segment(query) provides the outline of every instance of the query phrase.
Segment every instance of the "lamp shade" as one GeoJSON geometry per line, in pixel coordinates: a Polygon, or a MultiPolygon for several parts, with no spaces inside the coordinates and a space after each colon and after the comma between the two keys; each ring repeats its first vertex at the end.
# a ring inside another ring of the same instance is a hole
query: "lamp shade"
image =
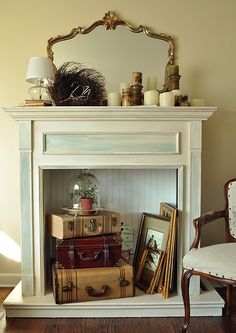
{"type": "Polygon", "coordinates": [[[53,78],[53,67],[51,59],[50,59],[46,57],[31,57],[29,60],[26,77],[26,81],[30,83],[36,83],[40,80],[52,80],[53,78]]]}

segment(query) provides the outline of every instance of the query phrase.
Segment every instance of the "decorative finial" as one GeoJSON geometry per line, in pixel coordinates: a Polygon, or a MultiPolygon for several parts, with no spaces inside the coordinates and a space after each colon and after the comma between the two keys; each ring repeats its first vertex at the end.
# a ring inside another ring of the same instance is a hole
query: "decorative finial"
{"type": "Polygon", "coordinates": [[[103,25],[105,26],[106,30],[110,30],[113,29],[113,31],[116,27],[118,19],[114,12],[110,11],[108,11],[103,18],[103,25]]]}

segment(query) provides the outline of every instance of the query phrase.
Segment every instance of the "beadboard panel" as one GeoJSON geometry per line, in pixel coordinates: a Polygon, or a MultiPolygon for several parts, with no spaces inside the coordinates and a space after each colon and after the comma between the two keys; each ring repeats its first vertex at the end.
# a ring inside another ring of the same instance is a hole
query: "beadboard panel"
{"type": "MultiPolygon", "coordinates": [[[[177,191],[176,185],[177,183],[177,173],[176,169],[94,169],[89,171],[95,175],[99,182],[101,195],[101,206],[107,209],[121,212],[122,221],[132,226],[136,235],[137,234],[142,212],[158,214],[159,210],[160,202],[167,202],[176,205],[177,199],[176,195],[177,191]]],[[[45,180],[45,207],[47,212],[56,210],[67,206],[68,181],[75,175],[79,173],[79,170],[44,170],[46,175],[45,180]]]]}

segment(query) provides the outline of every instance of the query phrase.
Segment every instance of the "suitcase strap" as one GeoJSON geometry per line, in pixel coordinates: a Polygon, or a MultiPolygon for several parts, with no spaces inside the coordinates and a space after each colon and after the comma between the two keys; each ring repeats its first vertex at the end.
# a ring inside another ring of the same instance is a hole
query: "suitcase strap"
{"type": "Polygon", "coordinates": [[[59,270],[61,275],[62,287],[62,298],[61,303],[69,303],[73,301],[73,294],[75,289],[77,289],[77,287],[73,282],[73,280],[77,280],[77,278],[75,279],[73,279],[73,273],[75,270],[70,269],[66,269],[64,270],[59,270]],[[63,276],[63,271],[65,272],[65,276],[63,276]]]}
{"type": "Polygon", "coordinates": [[[74,239],[71,239],[70,242],[68,256],[69,256],[70,266],[72,268],[74,268],[74,258],[75,260],[74,255],[74,239]]]}
{"type": "Polygon", "coordinates": [[[109,265],[109,245],[106,237],[103,236],[104,256],[104,265],[105,267],[109,265]]]}
{"type": "Polygon", "coordinates": [[[120,271],[120,297],[126,297],[126,288],[130,283],[129,281],[125,279],[125,268],[124,270],[123,266],[118,266],[118,267],[120,271]]]}

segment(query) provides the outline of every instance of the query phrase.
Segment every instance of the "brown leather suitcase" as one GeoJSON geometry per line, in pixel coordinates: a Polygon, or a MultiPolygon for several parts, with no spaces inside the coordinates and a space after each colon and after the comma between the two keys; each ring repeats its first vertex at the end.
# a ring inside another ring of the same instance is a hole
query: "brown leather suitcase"
{"type": "Polygon", "coordinates": [[[75,238],[62,240],[56,239],[55,259],[57,264],[58,268],[78,268],[101,267],[106,267],[115,266],[121,257],[121,241],[120,234],[113,234],[111,235],[107,235],[95,237],[83,238],[75,238]]]}
{"type": "Polygon", "coordinates": [[[92,215],[79,216],[75,216],[67,214],[48,214],[48,224],[49,234],[57,238],[62,239],[81,237],[87,237],[121,232],[121,221],[119,212],[105,211],[101,211],[97,213],[92,215]]]}
{"type": "Polygon", "coordinates": [[[122,259],[118,262],[117,267],[73,269],[58,269],[56,264],[53,264],[52,269],[52,284],[54,297],[57,304],[71,303],[96,300],[120,298],[134,296],[133,271],[133,267],[122,259]]]}

